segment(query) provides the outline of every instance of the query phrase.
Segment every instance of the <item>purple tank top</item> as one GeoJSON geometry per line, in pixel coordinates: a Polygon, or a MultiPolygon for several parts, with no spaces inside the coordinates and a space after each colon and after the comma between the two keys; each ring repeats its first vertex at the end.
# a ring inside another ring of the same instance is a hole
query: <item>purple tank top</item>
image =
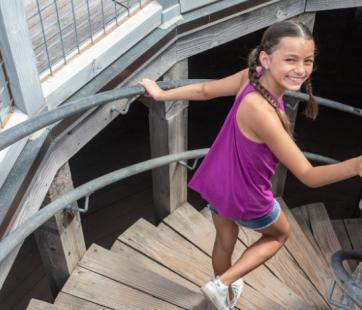
{"type": "MultiPolygon", "coordinates": [[[[279,161],[271,151],[266,144],[253,142],[244,135],[237,126],[236,113],[243,98],[249,93],[255,91],[254,87],[248,83],[236,99],[219,133],[203,161],[189,183],[189,187],[196,191],[218,211],[219,215],[225,218],[240,219],[252,219],[260,217],[269,212],[273,207],[274,203],[271,188],[271,177],[275,174],[275,169],[279,161]]],[[[274,99],[280,109],[284,112],[284,104],[274,99]]]]}

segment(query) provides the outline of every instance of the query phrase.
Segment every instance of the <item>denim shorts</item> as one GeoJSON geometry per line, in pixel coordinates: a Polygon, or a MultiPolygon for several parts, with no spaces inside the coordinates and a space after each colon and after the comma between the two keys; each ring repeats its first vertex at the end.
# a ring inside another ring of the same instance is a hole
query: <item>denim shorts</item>
{"type": "MultiPolygon", "coordinates": [[[[255,230],[259,230],[264,229],[270,226],[276,222],[279,217],[281,210],[280,205],[277,200],[274,200],[274,204],[273,209],[266,214],[260,217],[253,219],[230,219],[232,220],[237,224],[243,227],[255,230]]],[[[209,204],[208,203],[208,208],[209,208],[211,212],[218,215],[217,211],[209,204]]]]}

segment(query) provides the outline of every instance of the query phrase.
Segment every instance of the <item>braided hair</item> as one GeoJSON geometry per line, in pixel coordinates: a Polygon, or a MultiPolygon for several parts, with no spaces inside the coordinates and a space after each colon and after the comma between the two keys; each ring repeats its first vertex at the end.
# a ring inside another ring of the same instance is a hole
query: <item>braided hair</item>
{"type": "MultiPolygon", "coordinates": [[[[308,28],[303,24],[299,22],[289,21],[284,21],[273,24],[264,33],[260,45],[255,48],[249,55],[249,79],[255,90],[259,92],[275,110],[285,130],[291,135],[291,127],[290,122],[286,114],[280,110],[270,92],[263,86],[261,84],[259,80],[260,75],[257,70],[257,67],[261,65],[259,58],[261,51],[263,51],[270,55],[283,37],[303,37],[314,40],[312,34],[308,28]]],[[[309,96],[309,100],[304,113],[309,118],[315,119],[318,113],[318,106],[313,95],[311,81],[309,77],[304,83],[304,86],[309,96]]]]}

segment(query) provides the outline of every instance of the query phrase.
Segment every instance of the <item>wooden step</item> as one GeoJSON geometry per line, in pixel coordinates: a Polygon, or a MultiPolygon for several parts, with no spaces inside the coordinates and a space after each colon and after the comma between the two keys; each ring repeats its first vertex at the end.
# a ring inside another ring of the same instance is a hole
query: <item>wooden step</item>
{"type": "Polygon", "coordinates": [[[153,272],[115,253],[93,244],[81,260],[78,265],[83,268],[102,275],[108,278],[158,298],[164,301],[182,308],[190,309],[194,309],[204,302],[204,298],[200,293],[196,293],[153,272]]]}
{"type": "MultiPolygon", "coordinates": [[[[209,281],[212,276],[212,271],[210,257],[185,239],[164,234],[151,224],[141,219],[118,237],[119,241],[123,242],[153,259],[199,286],[209,281]]],[[[245,294],[246,298],[241,300],[241,309],[281,309],[282,307],[250,286],[246,285],[245,294]]]]}
{"type": "MultiPolygon", "coordinates": [[[[346,227],[343,219],[338,219],[340,220],[332,220],[331,222],[343,250],[353,250],[352,245],[348,235],[347,229],[346,227]]],[[[349,265],[350,269],[354,271],[357,267],[357,265],[356,261],[350,260],[347,262],[349,265]]]]}
{"type": "Polygon", "coordinates": [[[186,279],[173,271],[167,268],[163,265],[154,260],[140,252],[134,249],[128,245],[118,240],[116,240],[113,245],[111,250],[116,253],[123,256],[122,257],[131,261],[138,265],[142,266],[166,278],[187,288],[192,291],[199,293],[200,291],[199,287],[187,279],[186,279]]]}
{"type": "Polygon", "coordinates": [[[92,302],[72,295],[67,293],[61,292],[57,295],[55,302],[55,305],[61,309],[67,310],[71,309],[72,310],[106,310],[110,309],[110,308],[103,306],[97,304],[92,302]]]}
{"type": "Polygon", "coordinates": [[[278,200],[291,226],[291,234],[285,246],[298,264],[303,270],[309,279],[314,285],[323,298],[326,298],[330,284],[333,279],[333,274],[323,256],[314,249],[309,240],[304,233],[290,210],[282,199],[278,198],[278,200]]]}
{"type": "Polygon", "coordinates": [[[159,299],[112,279],[87,269],[80,267],[76,267],[68,280],[62,290],[62,292],[72,295],[96,304],[106,307],[114,309],[181,309],[181,308],[159,299]]]}
{"type": "Polygon", "coordinates": [[[362,235],[361,231],[362,223],[362,218],[355,218],[353,219],[345,219],[344,222],[347,229],[348,234],[351,241],[352,247],[355,251],[362,253],[362,235]]]}
{"type": "MultiPolygon", "coordinates": [[[[287,247],[282,247],[272,258],[267,261],[264,265],[295,293],[309,303],[313,305],[318,309],[329,309],[329,305],[321,295],[316,290],[313,284],[306,276],[304,272],[300,267],[286,248],[287,247]]],[[[261,234],[255,231],[241,227],[240,226],[238,239],[242,242],[244,246],[248,247],[260,238],[261,234]]],[[[200,213],[210,221],[212,221],[211,212],[205,207],[200,213]]]]}
{"type": "Polygon", "coordinates": [[[50,304],[46,302],[34,299],[31,299],[31,300],[27,308],[27,310],[59,310],[64,309],[66,308],[61,308],[56,306],[52,304],[50,304]]]}

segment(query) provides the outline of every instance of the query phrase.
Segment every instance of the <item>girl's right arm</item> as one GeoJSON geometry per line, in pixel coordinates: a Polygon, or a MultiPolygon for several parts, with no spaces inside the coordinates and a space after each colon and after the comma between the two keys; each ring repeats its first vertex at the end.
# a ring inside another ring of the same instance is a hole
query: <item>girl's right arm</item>
{"type": "Polygon", "coordinates": [[[152,80],[148,79],[144,79],[139,82],[146,90],[149,95],[156,101],[192,100],[207,100],[218,97],[229,96],[235,96],[243,85],[245,84],[248,78],[248,69],[244,69],[244,70],[219,80],[209,81],[211,82],[200,83],[184,86],[164,91],[152,80]]]}

